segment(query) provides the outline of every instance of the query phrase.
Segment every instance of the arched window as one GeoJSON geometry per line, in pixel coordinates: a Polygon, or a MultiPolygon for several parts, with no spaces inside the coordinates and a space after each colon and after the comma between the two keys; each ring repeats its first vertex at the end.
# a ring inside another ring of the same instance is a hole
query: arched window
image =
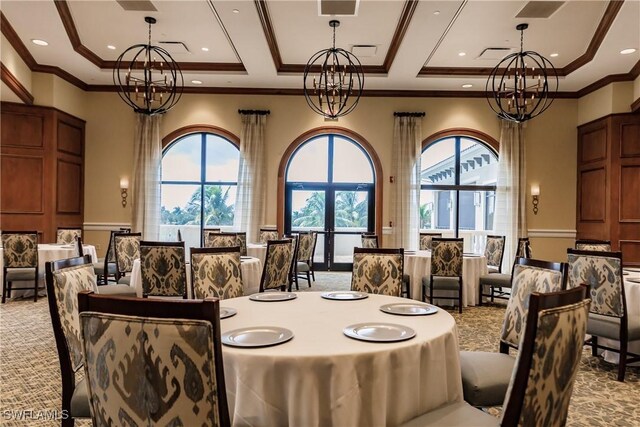
{"type": "Polygon", "coordinates": [[[446,237],[465,237],[465,251],[481,252],[484,247],[484,238],[493,227],[495,203],[495,196],[498,168],[498,159],[494,150],[486,143],[470,136],[454,135],[438,139],[426,145],[422,152],[421,161],[420,227],[423,231],[440,232],[446,237]]]}
{"type": "Polygon", "coordinates": [[[161,217],[160,240],[176,240],[179,229],[186,247],[201,247],[202,228],[223,228],[233,226],[239,162],[239,149],[231,140],[222,135],[209,132],[196,132],[180,136],[168,144],[164,150],[162,164],[161,217]]]}

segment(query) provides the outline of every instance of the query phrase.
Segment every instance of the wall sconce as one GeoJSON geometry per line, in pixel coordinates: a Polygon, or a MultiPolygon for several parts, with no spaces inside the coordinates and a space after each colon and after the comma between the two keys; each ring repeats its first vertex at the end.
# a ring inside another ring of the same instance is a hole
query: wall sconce
{"type": "Polygon", "coordinates": [[[539,197],[540,193],[540,189],[539,185],[535,184],[531,186],[531,193],[532,197],[533,211],[534,215],[537,215],[538,211],[539,197]]]}
{"type": "Polygon", "coordinates": [[[126,208],[127,202],[128,191],[129,185],[129,181],[127,177],[122,177],[120,180],[120,188],[121,192],[122,206],[126,208]]]}

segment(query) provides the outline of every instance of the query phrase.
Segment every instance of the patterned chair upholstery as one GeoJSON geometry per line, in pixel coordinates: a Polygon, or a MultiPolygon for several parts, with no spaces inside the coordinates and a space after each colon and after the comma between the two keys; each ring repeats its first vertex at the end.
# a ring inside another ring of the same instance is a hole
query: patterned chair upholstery
{"type": "Polygon", "coordinates": [[[211,299],[200,301],[165,301],[142,299],[116,299],[82,292],[79,296],[80,319],[83,347],[86,356],[85,375],[94,426],[230,426],[222,359],[218,301],[211,299]],[[137,313],[146,313],[143,318],[137,313]]]}
{"type": "Polygon", "coordinates": [[[220,228],[204,228],[203,231],[203,242],[204,246],[202,247],[212,247],[211,244],[211,240],[213,235],[222,233],[220,228]]]}
{"type": "Polygon", "coordinates": [[[279,237],[277,229],[273,229],[261,228],[259,234],[259,242],[266,245],[269,240],[278,240],[279,237]]]}
{"type": "Polygon", "coordinates": [[[191,286],[193,299],[201,299],[213,297],[221,299],[240,297],[244,295],[244,289],[241,271],[240,250],[239,246],[229,248],[192,248],[191,253],[191,286]]]}
{"type": "Polygon", "coordinates": [[[160,242],[142,241],[140,244],[140,263],[142,290],[143,299],[149,296],[178,297],[187,298],[186,271],[184,242],[160,242]]]}
{"type": "Polygon", "coordinates": [[[284,234],[284,239],[288,239],[291,240],[292,256],[292,261],[290,269],[289,287],[289,291],[292,291],[293,285],[294,283],[297,291],[299,289],[298,274],[297,265],[297,261],[299,248],[298,241],[298,234],[292,234],[288,235],[284,234]]]}
{"type": "Polygon", "coordinates": [[[463,287],[463,280],[462,276],[463,268],[463,255],[464,239],[432,238],[431,261],[431,267],[430,276],[422,278],[423,298],[427,295],[426,290],[428,286],[429,290],[429,299],[432,304],[434,298],[458,301],[458,312],[462,314],[463,287]],[[456,297],[446,296],[434,296],[434,290],[447,291],[457,291],[458,295],[456,297]]]}
{"type": "Polygon", "coordinates": [[[530,295],[534,292],[556,292],[565,288],[567,264],[561,263],[552,263],[530,259],[518,258],[513,270],[513,292],[508,302],[503,321],[499,353],[491,352],[461,351],[460,356],[463,390],[465,400],[474,406],[481,407],[497,406],[502,404],[512,375],[515,358],[509,355],[509,347],[517,348],[525,327],[523,320],[527,317],[530,295]]]}
{"type": "Polygon", "coordinates": [[[374,234],[370,234],[364,233],[361,236],[361,247],[367,249],[376,249],[379,247],[378,236],[374,234]]]}
{"type": "Polygon", "coordinates": [[[440,238],[442,237],[442,233],[420,233],[419,248],[419,250],[431,250],[432,248],[432,240],[435,236],[435,238],[440,238]]]}
{"type": "Polygon", "coordinates": [[[230,247],[241,246],[237,233],[211,233],[208,238],[208,247],[217,247],[215,248],[224,247],[230,247]]]}
{"type": "Polygon", "coordinates": [[[354,248],[352,279],[351,286],[351,290],[354,291],[395,296],[400,296],[402,288],[402,281],[404,269],[404,253],[403,249],[378,249],[354,248]]]}
{"type": "MultiPolygon", "coordinates": [[[[512,272],[509,274],[489,271],[489,274],[480,276],[479,283],[479,300],[478,305],[482,305],[483,297],[489,297],[492,303],[495,298],[502,299],[509,299],[511,293],[506,291],[506,289],[511,289],[512,279],[512,272]],[[484,289],[488,286],[489,288],[489,293],[484,293],[484,289]]],[[[517,245],[515,258],[514,259],[514,265],[518,258],[531,258],[531,250],[528,238],[520,238],[517,245]]]]}
{"type": "Polygon", "coordinates": [[[116,267],[117,272],[118,284],[130,284],[130,276],[126,276],[127,273],[131,273],[134,261],[140,258],[140,249],[141,233],[114,233],[114,248],[116,267]]]}
{"type": "Polygon", "coordinates": [[[501,273],[501,270],[504,252],[505,240],[505,236],[488,235],[484,253],[487,263],[489,273],[501,273]]]}
{"type": "Polygon", "coordinates": [[[287,238],[282,240],[273,240],[268,242],[265,260],[261,277],[260,288],[260,293],[268,290],[279,289],[285,291],[289,285],[291,264],[293,261],[294,253],[292,241],[287,238]]]}
{"type": "Polygon", "coordinates": [[[118,231],[112,230],[110,233],[110,237],[105,257],[98,260],[98,262],[93,264],[95,273],[98,277],[98,281],[104,285],[108,284],[108,277],[113,276],[117,281],[117,271],[115,253],[115,248],[114,237],[116,233],[130,233],[130,231],[122,230],[118,231]]]}
{"type": "Polygon", "coordinates": [[[301,278],[307,280],[310,288],[311,286],[311,275],[313,263],[313,258],[315,250],[315,243],[317,240],[317,232],[300,232],[298,234],[296,262],[296,287],[297,285],[297,279],[301,278]]]}
{"type": "Polygon", "coordinates": [[[625,291],[622,272],[622,252],[585,251],[568,249],[569,276],[568,281],[568,287],[573,288],[585,283],[589,286],[592,300],[587,331],[591,338],[588,342],[592,347],[592,356],[598,357],[597,348],[604,348],[598,344],[598,337],[619,341],[619,350],[608,349],[620,353],[618,368],[618,381],[624,381],[627,365],[640,360],[640,355],[628,352],[628,341],[640,340],[640,320],[628,317],[625,291]]]}
{"type": "Polygon", "coordinates": [[[97,282],[90,256],[86,256],[53,262],[47,262],[45,266],[45,278],[48,302],[60,365],[60,369],[62,380],[62,402],[61,409],[67,411],[71,418],[69,425],[73,425],[73,418],[90,418],[89,400],[84,379],[76,385],[75,372],[83,366],[83,358],[78,309],[78,294],[82,291],[95,291],[97,287],[97,282]]]}
{"type": "Polygon", "coordinates": [[[33,231],[24,232],[18,231],[2,231],[0,238],[2,243],[3,251],[3,272],[2,295],[1,302],[5,303],[7,297],[11,297],[12,290],[34,290],[34,302],[37,301],[38,293],[38,237],[37,232],[33,231]],[[13,281],[29,281],[34,280],[34,286],[27,288],[25,287],[15,288],[11,285],[13,281]]]}
{"type": "Polygon", "coordinates": [[[581,351],[586,329],[590,300],[585,298],[587,292],[584,287],[549,295],[532,294],[530,304],[531,308],[526,317],[526,331],[522,337],[518,355],[505,398],[501,420],[463,402],[451,403],[403,424],[403,427],[452,426],[501,426],[505,427],[518,426],[541,426],[560,427],[566,424],[572,391],[582,355],[581,351]]]}
{"type": "Polygon", "coordinates": [[[245,232],[238,232],[237,234],[236,232],[238,245],[240,248],[240,252],[241,256],[247,256],[247,233],[245,232]]]}
{"type": "Polygon", "coordinates": [[[57,231],[56,244],[75,244],[77,239],[82,237],[82,228],[58,228],[57,231]]]}
{"type": "Polygon", "coordinates": [[[589,240],[577,240],[576,242],[575,249],[579,250],[588,251],[598,251],[611,252],[611,241],[589,240]]]}

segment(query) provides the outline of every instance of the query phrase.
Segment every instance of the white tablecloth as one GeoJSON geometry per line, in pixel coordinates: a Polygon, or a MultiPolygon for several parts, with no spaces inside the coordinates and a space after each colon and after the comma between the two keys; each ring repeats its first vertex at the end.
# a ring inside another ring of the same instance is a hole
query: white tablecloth
{"type": "Polygon", "coordinates": [[[371,294],[369,298],[357,301],[334,301],[322,299],[319,292],[303,292],[294,300],[282,302],[254,302],[245,297],[221,301],[221,306],[235,308],[238,312],[235,316],[221,320],[222,333],[239,328],[258,326],[276,326],[290,329],[295,335],[291,341],[278,346],[246,349],[223,346],[225,377],[230,412],[233,426],[337,426],[395,426],[446,403],[460,401],[462,396],[457,329],[454,319],[444,309],[432,316],[397,316],[385,314],[378,309],[381,305],[394,302],[406,302],[406,299],[371,294]],[[343,328],[360,322],[384,322],[409,326],[417,332],[417,336],[407,341],[394,343],[375,343],[353,340],[343,335],[343,328]]]}
{"type": "MultiPolygon", "coordinates": [[[[630,274],[623,276],[624,280],[625,293],[628,317],[628,327],[630,328],[635,325],[640,325],[640,283],[636,283],[628,280],[629,279],[640,280],[640,272],[636,271],[629,271],[630,274]]],[[[603,356],[605,360],[611,363],[619,363],[619,354],[614,352],[604,351],[603,356]]],[[[613,348],[619,348],[619,341],[598,338],[598,343],[605,346],[613,348]]],[[[628,342],[628,351],[633,353],[640,354],[640,340],[628,342]]],[[[640,366],[640,363],[635,363],[631,366],[640,366]]]]}
{"type": "MultiPolygon", "coordinates": [[[[477,304],[479,288],[479,280],[480,276],[488,273],[486,257],[477,255],[479,256],[464,256],[463,261],[463,306],[473,305],[477,304]]],[[[422,296],[422,277],[429,277],[431,264],[431,251],[416,251],[415,254],[405,254],[404,259],[404,272],[410,276],[411,284],[411,297],[417,300],[421,300],[422,296]]],[[[435,295],[448,295],[442,291],[438,291],[435,295]]],[[[447,304],[451,304],[450,300],[443,300],[447,304]]],[[[450,296],[454,296],[458,293],[452,292],[450,296]]]]}
{"type": "Polygon", "coordinates": [[[263,266],[264,265],[266,256],[266,252],[267,248],[266,244],[262,244],[249,243],[247,246],[247,255],[261,260],[263,266]]]}
{"type": "MultiPolygon", "coordinates": [[[[244,293],[246,295],[250,295],[259,291],[260,282],[262,271],[262,263],[258,258],[241,259],[241,272],[243,281],[244,293]]],[[[130,286],[136,288],[136,293],[138,297],[142,297],[142,286],[140,266],[140,260],[138,259],[134,261],[131,276],[130,286]]],[[[191,271],[190,264],[187,264],[186,274],[187,276],[187,288],[188,298],[192,298],[191,293],[191,271]]]]}

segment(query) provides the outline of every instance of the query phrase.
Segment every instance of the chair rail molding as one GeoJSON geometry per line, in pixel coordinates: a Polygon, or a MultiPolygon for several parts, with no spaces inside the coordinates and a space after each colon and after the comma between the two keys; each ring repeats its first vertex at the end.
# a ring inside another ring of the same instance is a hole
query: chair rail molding
{"type": "Polygon", "coordinates": [[[90,222],[86,222],[82,224],[85,231],[109,231],[120,228],[131,228],[131,223],[122,223],[90,222]]]}
{"type": "Polygon", "coordinates": [[[562,238],[575,239],[577,234],[577,230],[565,229],[528,229],[528,237],[533,238],[562,238]]]}

